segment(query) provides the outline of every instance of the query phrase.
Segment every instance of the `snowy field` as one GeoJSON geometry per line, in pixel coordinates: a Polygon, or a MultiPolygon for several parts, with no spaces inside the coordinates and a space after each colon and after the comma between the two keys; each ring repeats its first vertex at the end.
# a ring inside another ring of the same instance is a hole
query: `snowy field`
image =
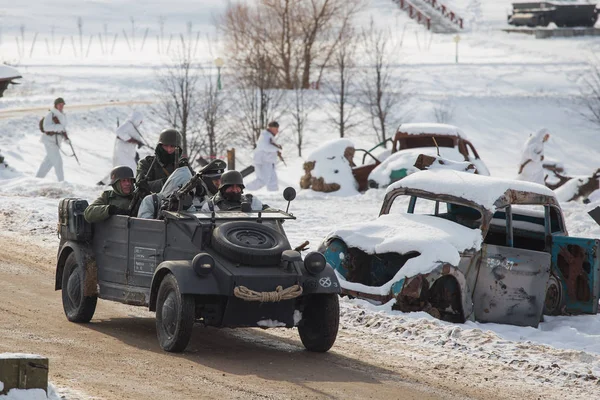
{"type": "MultiPolygon", "coordinates": [[[[0,61],[12,63],[23,76],[22,85],[9,88],[0,100],[0,152],[12,169],[0,171],[0,197],[1,229],[8,235],[20,235],[54,253],[58,244],[55,230],[58,200],[63,197],[81,197],[92,201],[102,190],[94,184],[110,171],[116,121],[123,121],[135,108],[146,116],[141,132],[154,144],[163,125],[153,111],[156,73],[167,59],[158,49],[167,45],[171,35],[198,38],[198,55],[209,74],[217,73],[211,62],[217,56],[226,58],[218,44],[206,42],[205,34],[214,34],[213,17],[223,10],[225,2],[180,0],[167,3],[157,0],[141,3],[131,0],[108,2],[61,0],[52,4],[34,0],[3,5],[0,14],[0,61]],[[63,157],[66,181],[58,184],[52,170],[45,180],[33,177],[45,154],[37,124],[55,97],[65,97],[70,137],[81,161],[81,167],[70,157],[63,157]],[[116,33],[132,31],[131,15],[135,16],[135,30],[127,43],[120,34],[111,52],[106,48],[116,33]],[[76,19],[82,17],[84,33],[81,47],[76,19]],[[159,18],[165,17],[164,34],[160,37],[159,18]],[[149,32],[143,50],[141,43],[147,27],[149,32]],[[102,49],[98,34],[106,34],[102,49]],[[64,36],[61,54],[57,51],[64,36]],[[193,19],[190,32],[186,23],[193,19]],[[88,45],[90,33],[96,35],[88,45]],[[30,13],[33,2],[37,12],[30,13]]],[[[598,38],[561,38],[541,40],[502,32],[510,5],[508,0],[447,0],[447,4],[463,15],[469,26],[461,34],[458,65],[455,61],[455,47],[452,35],[431,35],[411,21],[389,0],[373,0],[359,18],[366,25],[370,17],[392,31],[400,48],[394,73],[409,80],[410,100],[401,111],[403,122],[434,122],[434,109],[442,104],[452,109],[450,123],[461,127],[495,177],[516,178],[522,146],[529,134],[545,126],[552,136],[545,146],[547,157],[562,162],[571,175],[589,175],[600,166],[598,127],[589,124],[576,112],[578,85],[589,70],[586,64],[600,49],[598,38]]],[[[539,381],[544,386],[594,388],[600,380],[600,316],[546,317],[538,329],[470,322],[461,325],[441,322],[424,313],[405,314],[391,310],[390,304],[377,307],[362,301],[343,300],[341,328],[360,332],[359,345],[394,354],[394,342],[429,350],[433,356],[449,358],[457,352],[497,360],[509,367],[521,369],[525,380],[539,381]]],[[[344,196],[299,190],[303,159],[297,156],[288,119],[283,117],[281,138],[288,167],[277,165],[281,186],[292,185],[300,191],[289,210],[299,218],[284,224],[292,245],[310,240],[312,250],[331,229],[352,221],[369,221],[377,216],[385,190],[371,190],[363,194],[344,196]]],[[[572,203],[562,204],[570,235],[600,238],[600,229],[586,213],[600,204],[600,199],[588,204],[572,203]]],[[[330,105],[325,94],[314,96],[318,108],[311,114],[304,152],[306,156],[323,141],[336,138],[336,133],[325,123],[330,105]]],[[[348,136],[359,147],[370,148],[378,141],[365,127],[348,136]]],[[[257,192],[263,203],[286,209],[281,193],[257,192]]],[[[238,169],[250,164],[249,149],[238,149],[238,169]]],[[[228,75],[225,65],[223,82],[227,91],[228,75]]]]}

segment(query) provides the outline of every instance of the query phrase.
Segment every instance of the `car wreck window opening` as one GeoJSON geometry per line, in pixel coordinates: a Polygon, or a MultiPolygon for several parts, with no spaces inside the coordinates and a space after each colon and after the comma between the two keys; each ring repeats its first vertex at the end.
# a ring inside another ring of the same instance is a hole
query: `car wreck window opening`
{"type": "Polygon", "coordinates": [[[404,138],[401,149],[405,149],[427,147],[436,147],[436,141],[438,147],[455,148],[455,138],[446,136],[440,136],[432,135],[422,136],[416,135],[418,136],[413,136],[404,138]],[[435,137],[435,141],[433,140],[435,137]]]}
{"type": "Polygon", "coordinates": [[[474,148],[472,144],[470,142],[466,141],[465,142],[465,143],[467,147],[470,151],[475,159],[480,159],[480,158],[477,152],[474,148]]]}
{"type": "Polygon", "coordinates": [[[507,247],[514,247],[513,231],[512,216],[512,207],[513,206],[509,205],[505,207],[506,219],[506,243],[507,247]]]}
{"type": "Polygon", "coordinates": [[[566,233],[566,229],[564,224],[564,220],[562,219],[560,209],[555,206],[549,206],[550,210],[550,228],[551,226],[550,233],[566,233]]]}

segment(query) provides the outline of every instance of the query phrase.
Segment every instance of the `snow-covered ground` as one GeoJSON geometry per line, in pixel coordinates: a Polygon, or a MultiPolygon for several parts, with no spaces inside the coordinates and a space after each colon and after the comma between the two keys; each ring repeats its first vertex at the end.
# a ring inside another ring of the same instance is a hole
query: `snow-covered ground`
{"type": "MultiPolygon", "coordinates": [[[[222,10],[227,2],[180,0],[168,2],[156,1],[83,2],[74,0],[60,0],[51,4],[35,0],[3,4],[0,16],[0,60],[12,63],[23,77],[21,86],[10,87],[0,101],[0,152],[13,170],[0,169],[0,210],[5,216],[3,230],[25,236],[53,252],[58,244],[55,232],[58,199],[65,197],[82,197],[91,201],[102,191],[94,184],[110,170],[115,126],[135,109],[145,114],[142,133],[154,144],[163,125],[153,111],[156,72],[167,59],[163,53],[171,37],[198,40],[198,54],[209,73],[216,73],[211,61],[218,56],[226,57],[218,45],[206,42],[204,34],[214,34],[213,17],[222,10]],[[57,183],[52,171],[45,180],[33,177],[44,156],[37,123],[56,96],[66,99],[70,137],[81,161],[80,167],[72,157],[64,157],[66,182],[57,183]],[[80,40],[76,17],[82,17],[83,35],[80,40]],[[141,42],[147,27],[149,32],[143,50],[141,42]],[[160,17],[164,17],[164,34],[160,32],[160,17]],[[135,17],[134,33],[130,16],[135,17]]],[[[447,4],[463,15],[468,24],[459,42],[459,63],[455,63],[455,45],[452,35],[432,35],[413,23],[390,0],[372,0],[360,17],[365,25],[371,17],[392,31],[400,48],[394,73],[407,79],[410,101],[400,112],[403,122],[434,122],[434,109],[442,106],[451,110],[449,122],[463,129],[494,177],[515,178],[525,138],[543,126],[552,134],[545,146],[547,157],[561,161],[572,175],[590,175],[599,165],[598,127],[589,124],[575,111],[580,80],[589,70],[586,63],[600,50],[600,41],[592,37],[541,39],[500,32],[511,4],[508,0],[447,0],[447,4]]],[[[342,301],[342,326],[373,338],[392,332],[397,340],[431,349],[440,355],[451,349],[507,360],[505,364],[523,369],[529,378],[536,374],[547,386],[600,378],[600,316],[547,317],[538,329],[469,322],[462,325],[443,323],[423,313],[401,314],[387,305],[376,307],[362,301],[342,301]]],[[[370,221],[377,216],[385,191],[372,190],[347,197],[301,190],[289,209],[299,218],[285,225],[292,244],[309,239],[313,250],[330,230],[351,221],[370,221]]],[[[277,165],[281,184],[298,188],[303,162],[293,144],[289,119],[283,118],[280,140],[287,166],[277,165]]],[[[336,134],[325,122],[331,106],[325,93],[316,97],[319,108],[311,113],[303,155],[307,155],[324,141],[336,138],[336,134]]],[[[600,198],[589,204],[563,203],[570,235],[600,238],[600,229],[586,213],[600,203],[600,198]]],[[[378,143],[366,126],[349,135],[357,148],[369,148],[378,143]]],[[[270,206],[285,207],[281,194],[262,191],[255,193],[270,206]]],[[[238,168],[250,163],[250,149],[238,149],[238,168]]],[[[228,77],[225,65],[223,82],[227,91],[228,77]]],[[[377,341],[373,341],[373,351],[381,351],[377,341]]],[[[393,344],[384,350],[394,353],[393,344]]],[[[360,343],[369,347],[369,339],[360,343]]]]}

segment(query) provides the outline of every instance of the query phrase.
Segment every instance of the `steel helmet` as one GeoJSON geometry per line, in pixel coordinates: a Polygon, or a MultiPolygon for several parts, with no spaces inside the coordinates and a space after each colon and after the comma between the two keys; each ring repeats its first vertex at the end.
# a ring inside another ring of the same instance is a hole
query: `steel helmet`
{"type": "Polygon", "coordinates": [[[117,182],[122,179],[131,179],[135,182],[135,179],[133,171],[130,167],[124,166],[119,166],[112,169],[110,175],[110,180],[111,178],[110,184],[113,185],[117,182]]]}
{"type": "Polygon", "coordinates": [[[164,130],[160,134],[158,144],[163,145],[168,145],[172,146],[181,147],[181,135],[177,129],[169,128],[164,130]]]}
{"type": "Polygon", "coordinates": [[[243,178],[242,174],[238,171],[234,170],[230,170],[222,174],[219,189],[220,190],[228,186],[237,185],[244,189],[245,187],[243,183],[243,178]]]}

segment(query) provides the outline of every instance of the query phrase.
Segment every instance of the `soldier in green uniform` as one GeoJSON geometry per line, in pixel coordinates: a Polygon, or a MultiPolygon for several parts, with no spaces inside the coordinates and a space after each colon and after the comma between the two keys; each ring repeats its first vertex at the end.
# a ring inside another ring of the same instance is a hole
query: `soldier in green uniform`
{"type": "Polygon", "coordinates": [[[155,150],[155,155],[148,156],[138,162],[136,178],[138,183],[138,186],[148,193],[159,193],[167,179],[177,168],[188,165],[188,158],[182,157],[181,140],[181,134],[175,129],[165,129],[160,133],[158,145],[155,150]]]}
{"type": "Polygon", "coordinates": [[[129,207],[132,197],[135,179],[132,169],[126,166],[114,167],[110,174],[112,190],[106,190],[92,203],[87,207],[84,213],[84,217],[88,222],[92,223],[104,221],[112,215],[128,215],[129,211],[129,207]]]}

